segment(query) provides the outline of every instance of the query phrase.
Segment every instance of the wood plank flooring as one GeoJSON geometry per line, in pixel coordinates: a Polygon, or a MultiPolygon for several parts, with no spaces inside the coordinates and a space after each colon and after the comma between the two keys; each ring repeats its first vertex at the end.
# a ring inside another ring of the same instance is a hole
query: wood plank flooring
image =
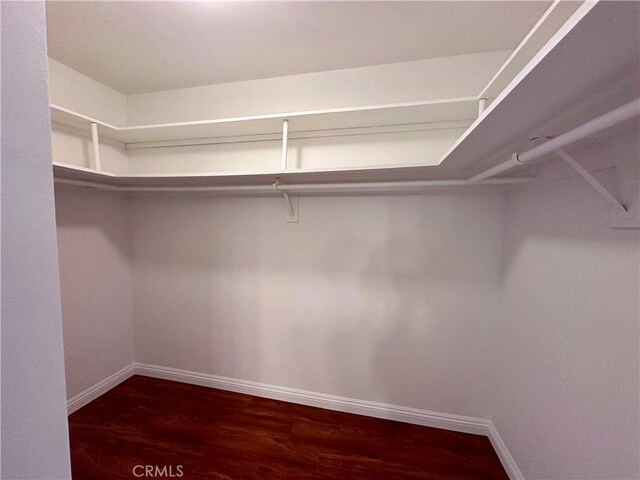
{"type": "Polygon", "coordinates": [[[326,480],[385,480],[428,479],[432,480],[509,479],[486,437],[453,432],[326,410],[163,380],[134,376],[71,415],[69,419],[73,480],[97,480],[151,478],[166,478],[232,480],[282,480],[303,479],[326,480]],[[156,476],[143,476],[147,464],[156,476]]]}

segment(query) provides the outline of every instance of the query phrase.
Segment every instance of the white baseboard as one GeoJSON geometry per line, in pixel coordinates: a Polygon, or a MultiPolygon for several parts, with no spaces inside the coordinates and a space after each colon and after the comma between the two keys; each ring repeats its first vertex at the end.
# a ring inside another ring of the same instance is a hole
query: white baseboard
{"type": "Polygon", "coordinates": [[[497,430],[491,421],[488,421],[488,430],[487,435],[502,464],[510,479],[511,480],[526,480],[516,463],[503,440],[500,436],[497,430]]]}
{"type": "Polygon", "coordinates": [[[139,363],[135,362],[72,398],[68,402],[68,413],[72,413],[125,380],[134,374],[224,390],[326,409],[396,421],[459,432],[483,435],[488,437],[508,475],[511,480],[525,480],[506,446],[491,421],[485,419],[449,414],[343,397],[278,386],[161,366],[139,363]]]}
{"type": "Polygon", "coordinates": [[[100,396],[130,377],[135,374],[135,364],[132,363],[92,386],[71,398],[67,401],[67,405],[68,415],[69,415],[100,396]]]}
{"type": "Polygon", "coordinates": [[[455,431],[483,435],[487,435],[488,427],[488,421],[483,419],[435,412],[331,395],[260,383],[160,366],[136,363],[136,373],[141,375],[220,389],[235,392],[338,411],[392,420],[455,431]]]}

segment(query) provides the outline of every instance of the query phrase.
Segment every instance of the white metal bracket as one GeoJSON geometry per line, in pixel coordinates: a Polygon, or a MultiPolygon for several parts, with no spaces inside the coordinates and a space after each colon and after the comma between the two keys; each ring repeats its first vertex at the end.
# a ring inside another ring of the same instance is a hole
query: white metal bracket
{"type": "Polygon", "coordinates": [[[478,101],[478,117],[480,117],[486,109],[488,101],[487,98],[479,98],[478,101]]]}
{"type": "Polygon", "coordinates": [[[299,201],[298,197],[292,197],[288,192],[280,190],[280,180],[278,178],[273,184],[274,190],[282,194],[285,201],[286,213],[286,223],[299,223],[299,201]]]}
{"type": "Polygon", "coordinates": [[[594,177],[571,156],[562,149],[560,147],[554,151],[572,168],[594,188],[614,209],[616,215],[627,215],[628,212],[625,206],[618,200],[594,177]]]}
{"type": "Polygon", "coordinates": [[[94,170],[101,171],[100,149],[99,146],[98,125],[95,122],[91,122],[91,128],[92,148],[93,154],[94,170]]]}
{"type": "Polygon", "coordinates": [[[282,155],[281,159],[282,167],[282,171],[287,170],[287,164],[288,142],[288,135],[289,137],[288,129],[289,123],[287,119],[283,120],[282,141],[282,155]]]}

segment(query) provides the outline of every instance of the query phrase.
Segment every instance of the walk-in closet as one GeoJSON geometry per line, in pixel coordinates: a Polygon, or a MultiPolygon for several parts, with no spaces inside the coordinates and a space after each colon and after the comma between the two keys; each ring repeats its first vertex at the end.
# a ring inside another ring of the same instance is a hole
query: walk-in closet
{"type": "Polygon", "coordinates": [[[251,480],[305,479],[326,480],[632,480],[640,477],[640,1],[487,1],[395,2],[269,1],[88,1],[2,2],[2,479],[78,480],[156,478],[251,480]]]}

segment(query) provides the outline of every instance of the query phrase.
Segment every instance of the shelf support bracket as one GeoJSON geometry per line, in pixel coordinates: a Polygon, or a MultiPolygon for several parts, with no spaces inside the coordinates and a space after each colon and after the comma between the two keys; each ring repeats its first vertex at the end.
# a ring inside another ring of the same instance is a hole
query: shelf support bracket
{"type": "Polygon", "coordinates": [[[287,170],[287,164],[288,142],[288,125],[289,123],[287,119],[283,120],[282,144],[282,171],[287,170]]]}
{"type": "Polygon", "coordinates": [[[479,98],[478,101],[478,117],[486,110],[487,104],[488,103],[487,98],[479,98]]]}
{"type": "Polygon", "coordinates": [[[624,215],[628,214],[626,207],[619,201],[596,179],[581,165],[570,155],[560,148],[559,148],[554,151],[572,168],[594,188],[608,203],[614,207],[616,213],[624,215]]]}
{"type": "Polygon", "coordinates": [[[277,178],[273,185],[274,190],[282,194],[285,202],[286,212],[287,215],[286,220],[287,223],[299,223],[299,208],[298,197],[291,197],[289,193],[280,189],[280,180],[277,178]]]}
{"type": "Polygon", "coordinates": [[[99,147],[98,126],[95,122],[91,122],[91,133],[93,154],[94,170],[101,171],[100,151],[99,147]]]}
{"type": "Polygon", "coordinates": [[[291,198],[288,193],[284,192],[283,194],[288,211],[289,217],[293,217],[295,213],[294,210],[291,198]]]}

